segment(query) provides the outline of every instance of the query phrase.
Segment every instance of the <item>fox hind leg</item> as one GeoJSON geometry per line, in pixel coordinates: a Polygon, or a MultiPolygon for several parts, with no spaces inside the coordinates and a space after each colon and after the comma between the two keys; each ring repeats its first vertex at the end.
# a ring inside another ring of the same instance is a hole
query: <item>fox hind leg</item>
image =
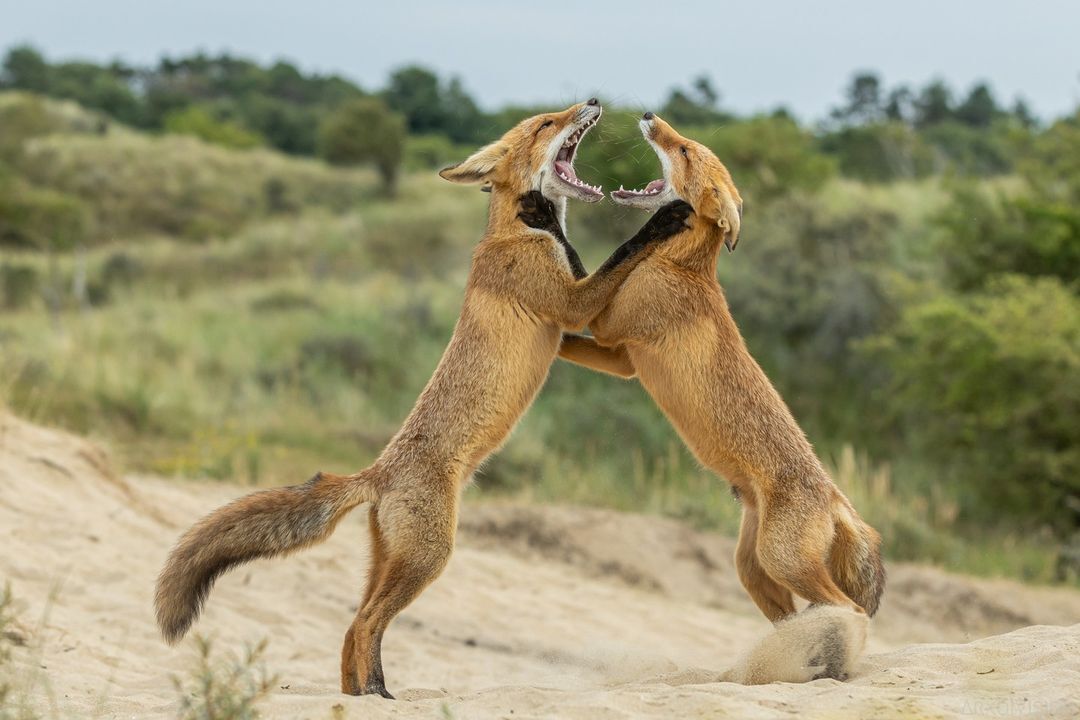
{"type": "Polygon", "coordinates": [[[456,523],[456,497],[425,499],[421,502],[405,502],[384,496],[380,503],[377,521],[380,528],[381,566],[369,589],[367,600],[358,613],[352,629],[352,659],[348,675],[343,675],[343,689],[350,694],[377,694],[387,698],[394,697],[386,690],[381,658],[381,646],[383,635],[390,622],[441,574],[449,559],[453,546],[456,523]]]}
{"type": "Polygon", "coordinates": [[[759,521],[757,508],[745,501],[736,555],[736,564],[739,577],[745,589],[762,612],[772,622],[777,622],[795,613],[795,606],[791,590],[770,577],[758,560],[757,551],[757,538],[759,521]]]}
{"type": "Polygon", "coordinates": [[[360,680],[357,672],[356,633],[363,624],[363,610],[368,604],[379,582],[380,576],[384,568],[386,552],[380,527],[378,521],[378,507],[373,503],[369,508],[369,527],[371,539],[370,560],[367,583],[364,596],[358,608],[356,617],[345,635],[342,651],[341,670],[341,678],[342,690],[344,694],[357,695],[361,694],[360,680]]]}
{"type": "Polygon", "coordinates": [[[813,605],[832,605],[849,608],[861,614],[865,611],[843,592],[833,579],[825,562],[835,535],[832,518],[823,513],[820,522],[808,522],[805,513],[784,513],[782,509],[763,507],[757,538],[757,559],[768,575],[813,605]]]}

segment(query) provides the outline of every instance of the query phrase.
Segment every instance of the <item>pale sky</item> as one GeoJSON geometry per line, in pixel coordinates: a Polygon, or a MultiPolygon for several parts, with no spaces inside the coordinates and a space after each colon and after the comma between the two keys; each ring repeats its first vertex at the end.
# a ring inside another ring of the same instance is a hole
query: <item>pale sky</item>
{"type": "Polygon", "coordinates": [[[1080,2],[1073,0],[982,1],[920,0],[884,3],[871,0],[763,0],[674,2],[670,0],[503,2],[472,0],[369,2],[363,1],[191,0],[165,3],[152,0],[0,0],[0,48],[29,41],[52,59],[121,59],[138,64],[154,62],[163,54],[226,50],[262,61],[284,58],[309,71],[341,73],[369,90],[380,88],[391,69],[413,61],[462,78],[468,91],[488,110],[509,102],[562,104],[596,94],[623,104],[645,108],[658,106],[671,87],[704,72],[712,78],[727,108],[746,113],[785,104],[804,119],[820,118],[837,102],[853,70],[876,69],[889,86],[902,82],[920,84],[939,76],[961,91],[982,78],[991,82],[1000,102],[1023,96],[1040,117],[1063,114],[1080,104],[1080,2]]]}

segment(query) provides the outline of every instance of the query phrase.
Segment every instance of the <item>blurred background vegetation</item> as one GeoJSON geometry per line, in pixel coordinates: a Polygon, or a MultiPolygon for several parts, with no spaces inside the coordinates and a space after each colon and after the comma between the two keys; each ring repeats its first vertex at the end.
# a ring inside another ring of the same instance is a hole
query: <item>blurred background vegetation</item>
{"type": "MultiPolygon", "coordinates": [[[[377,91],[280,63],[267,66],[227,55],[164,59],[155,67],[49,61],[30,46],[9,49],[0,71],[0,401],[24,415],[107,440],[130,471],[280,484],[301,480],[317,469],[345,471],[366,465],[396,429],[436,364],[457,317],[469,257],[485,223],[486,195],[445,184],[434,173],[543,107],[481,111],[460,82],[419,67],[401,68],[377,91]]],[[[720,259],[719,276],[748,343],[860,510],[884,535],[889,556],[1042,581],[1077,582],[1080,552],[1080,116],[1035,119],[1021,101],[1006,108],[984,83],[961,92],[936,81],[922,88],[886,87],[874,73],[858,73],[827,119],[803,126],[784,110],[744,118],[728,112],[706,76],[674,89],[658,112],[727,162],[747,203],[740,252],[720,259]]],[[[507,447],[479,475],[483,492],[663,513],[731,532],[739,510],[718,480],[697,466],[641,387],[557,362],[545,391],[507,447]]],[[[635,129],[642,108],[607,107],[606,119],[582,146],[578,173],[593,184],[639,186],[660,173],[658,163],[635,129]]],[[[591,268],[646,218],[609,202],[570,210],[570,235],[591,268]]]]}

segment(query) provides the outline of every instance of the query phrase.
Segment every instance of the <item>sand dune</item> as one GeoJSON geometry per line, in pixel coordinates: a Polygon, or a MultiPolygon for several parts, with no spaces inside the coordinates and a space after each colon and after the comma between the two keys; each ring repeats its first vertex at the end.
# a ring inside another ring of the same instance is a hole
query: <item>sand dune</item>
{"type": "MultiPolygon", "coordinates": [[[[351,698],[338,694],[339,645],[362,590],[367,551],[362,512],[347,520],[328,543],[290,559],[250,565],[221,580],[197,629],[224,649],[269,638],[266,666],[280,677],[279,687],[261,708],[268,718],[332,718],[378,718],[454,718],[799,717],[1078,717],[1080,709],[1080,592],[966,578],[918,566],[892,565],[885,603],[871,626],[868,648],[850,680],[746,687],[718,680],[770,627],[742,592],[731,564],[732,540],[687,529],[674,521],[595,510],[479,503],[480,492],[470,491],[457,550],[446,574],[392,625],[383,648],[389,688],[401,699],[351,698]]],[[[174,716],[178,704],[170,676],[186,672],[195,656],[190,639],[174,650],[161,643],[152,620],[153,579],[177,534],[200,515],[245,490],[238,486],[115,476],[103,452],[86,441],[0,415],[0,570],[21,602],[19,635],[32,641],[15,652],[20,683],[38,709],[58,717],[149,718],[174,716]]]]}

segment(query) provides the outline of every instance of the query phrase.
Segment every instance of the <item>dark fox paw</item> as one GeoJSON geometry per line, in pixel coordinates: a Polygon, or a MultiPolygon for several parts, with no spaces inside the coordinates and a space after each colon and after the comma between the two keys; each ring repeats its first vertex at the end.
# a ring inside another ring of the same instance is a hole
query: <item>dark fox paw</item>
{"type": "Polygon", "coordinates": [[[358,686],[353,686],[343,690],[344,694],[356,696],[375,695],[392,700],[396,698],[387,690],[384,683],[380,681],[369,681],[362,689],[358,686]]]}
{"type": "Polygon", "coordinates": [[[394,700],[394,696],[388,691],[383,683],[379,682],[380,683],[370,683],[365,687],[363,695],[378,695],[384,698],[394,700]]]}
{"type": "Polygon", "coordinates": [[[667,239],[681,232],[689,227],[688,220],[694,211],[690,205],[682,200],[676,200],[661,207],[646,224],[644,229],[648,241],[658,241],[667,239]]]}
{"type": "Polygon", "coordinates": [[[518,216],[527,226],[552,233],[557,236],[562,232],[559,222],[555,205],[540,192],[535,190],[524,194],[519,199],[520,210],[518,216]]]}

